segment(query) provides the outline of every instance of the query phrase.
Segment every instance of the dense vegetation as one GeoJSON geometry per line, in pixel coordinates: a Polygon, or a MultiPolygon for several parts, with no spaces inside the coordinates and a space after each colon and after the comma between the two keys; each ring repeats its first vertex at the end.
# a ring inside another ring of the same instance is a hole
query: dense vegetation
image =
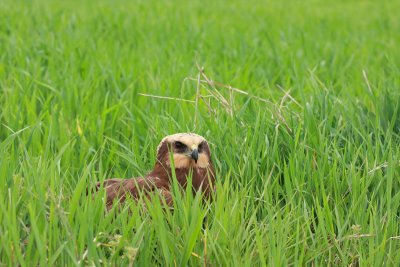
{"type": "Polygon", "coordinates": [[[400,264],[400,68],[400,22],[398,18],[399,3],[394,1],[294,1],[287,2],[246,0],[230,2],[214,1],[0,1],[0,185],[0,266],[135,264],[140,266],[165,265],[253,266],[350,265],[375,266],[400,264]],[[211,148],[218,175],[216,202],[202,206],[200,197],[175,191],[175,211],[164,210],[156,198],[144,207],[133,202],[106,214],[102,195],[86,195],[86,188],[107,177],[133,177],[143,175],[153,167],[157,145],[164,135],[191,130],[206,137],[212,144],[211,148]]]}

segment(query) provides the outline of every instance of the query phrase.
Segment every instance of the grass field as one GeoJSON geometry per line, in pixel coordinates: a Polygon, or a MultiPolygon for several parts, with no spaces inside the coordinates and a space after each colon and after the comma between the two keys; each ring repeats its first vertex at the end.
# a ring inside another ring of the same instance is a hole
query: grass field
{"type": "Polygon", "coordinates": [[[391,1],[241,1],[17,1],[5,0],[0,4],[0,266],[125,265],[160,266],[400,266],[400,38],[399,1],[391,1]],[[86,196],[86,190],[96,182],[111,177],[133,177],[143,175],[153,167],[157,145],[164,135],[188,131],[196,132],[209,139],[218,177],[216,202],[202,206],[199,195],[182,194],[175,190],[175,212],[164,211],[157,199],[148,203],[147,210],[131,202],[119,209],[106,214],[102,195],[86,196]],[[175,99],[161,99],[153,96],[171,97],[175,99]]]}

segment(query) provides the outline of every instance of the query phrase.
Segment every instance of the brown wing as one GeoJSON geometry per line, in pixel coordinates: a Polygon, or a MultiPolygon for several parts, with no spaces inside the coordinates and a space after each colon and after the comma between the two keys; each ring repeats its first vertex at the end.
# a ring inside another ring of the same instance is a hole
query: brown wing
{"type": "MultiPolygon", "coordinates": [[[[147,197],[148,193],[155,191],[163,197],[168,205],[172,204],[172,199],[168,190],[169,187],[167,183],[157,177],[146,177],[144,178],[120,179],[117,178],[105,180],[103,183],[104,188],[106,192],[106,200],[107,210],[111,209],[114,201],[118,201],[121,203],[125,201],[127,196],[130,196],[136,199],[140,198],[140,192],[143,192],[147,197]]],[[[96,184],[97,191],[101,186],[100,182],[96,184]]]]}

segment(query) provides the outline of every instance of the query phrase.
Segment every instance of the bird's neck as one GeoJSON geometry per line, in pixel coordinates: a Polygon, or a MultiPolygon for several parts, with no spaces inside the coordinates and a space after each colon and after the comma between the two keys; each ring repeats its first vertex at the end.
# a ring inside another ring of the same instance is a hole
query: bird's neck
{"type": "MultiPolygon", "coordinates": [[[[208,191],[210,186],[214,183],[215,177],[214,170],[212,164],[207,168],[195,168],[191,167],[187,168],[175,168],[175,176],[179,184],[184,188],[186,188],[188,181],[188,177],[192,177],[192,186],[194,191],[198,191],[201,187],[204,190],[208,191]]],[[[174,176],[171,169],[167,164],[167,166],[157,163],[154,169],[148,176],[157,177],[166,181],[167,182],[171,183],[174,176]]]]}
{"type": "MultiPolygon", "coordinates": [[[[172,181],[173,173],[169,165],[165,165],[158,163],[157,162],[153,170],[148,176],[155,177],[157,177],[164,180],[172,181]]],[[[186,186],[187,177],[192,170],[194,168],[176,168],[175,171],[175,175],[178,181],[182,186],[186,186]]]]}

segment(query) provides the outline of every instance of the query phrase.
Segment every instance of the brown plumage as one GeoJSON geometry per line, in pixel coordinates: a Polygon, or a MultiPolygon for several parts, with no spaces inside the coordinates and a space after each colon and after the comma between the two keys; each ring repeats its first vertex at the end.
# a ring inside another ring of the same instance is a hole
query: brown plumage
{"type": "Polygon", "coordinates": [[[215,171],[211,159],[210,149],[207,141],[202,136],[192,133],[180,133],[165,137],[158,146],[156,163],[153,170],[144,177],[125,179],[109,179],[96,184],[97,190],[103,185],[106,191],[106,201],[107,209],[111,208],[115,199],[121,203],[124,202],[127,196],[137,199],[140,197],[140,192],[149,197],[153,194],[157,194],[164,199],[167,205],[172,206],[173,202],[172,197],[170,192],[171,186],[172,173],[170,159],[170,152],[172,153],[173,163],[177,180],[182,187],[186,188],[188,175],[192,175],[192,191],[194,193],[201,190],[205,198],[210,198],[214,186],[215,176],[215,171]]]}

